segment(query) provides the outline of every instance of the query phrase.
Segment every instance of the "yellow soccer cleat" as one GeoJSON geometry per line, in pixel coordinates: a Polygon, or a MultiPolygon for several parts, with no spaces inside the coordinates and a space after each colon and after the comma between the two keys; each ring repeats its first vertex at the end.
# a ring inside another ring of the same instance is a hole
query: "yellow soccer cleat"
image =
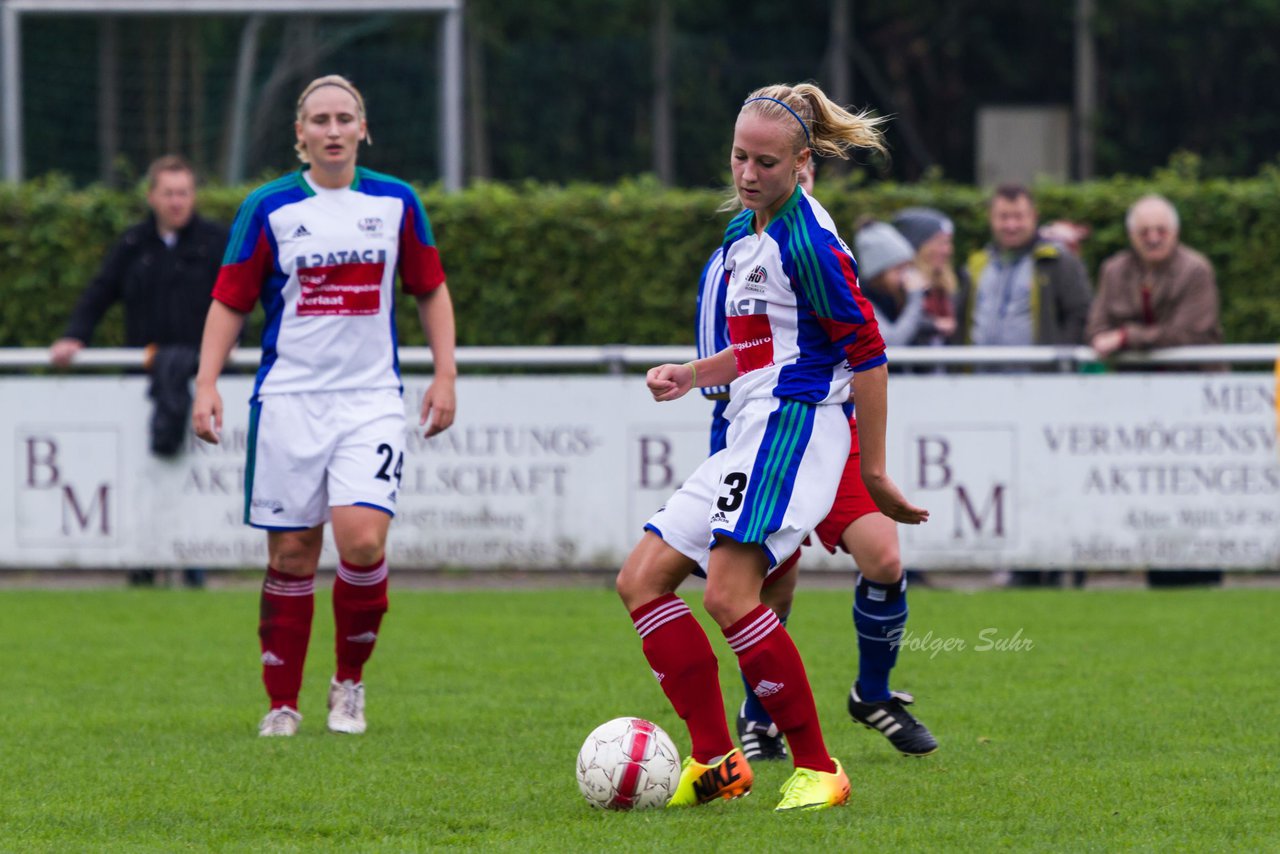
{"type": "Polygon", "coordinates": [[[735,748],[714,765],[706,765],[696,762],[691,756],[685,758],[679,782],[672,796],[666,807],[681,807],[696,806],[718,799],[735,799],[749,794],[754,776],[752,770],[739,749],[735,748]]]}
{"type": "Polygon", "coordinates": [[[824,809],[847,804],[850,796],[850,785],[849,780],[839,761],[833,758],[836,768],[835,772],[822,772],[799,767],[781,788],[782,798],[775,811],[824,809]]]}

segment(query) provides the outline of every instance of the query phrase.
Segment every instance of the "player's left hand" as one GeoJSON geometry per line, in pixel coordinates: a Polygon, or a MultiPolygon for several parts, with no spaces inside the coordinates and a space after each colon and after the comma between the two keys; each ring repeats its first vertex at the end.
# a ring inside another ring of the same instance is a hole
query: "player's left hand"
{"type": "Polygon", "coordinates": [[[423,395],[419,426],[426,427],[423,436],[429,438],[449,428],[454,420],[456,409],[456,393],[454,381],[448,378],[436,377],[423,395]]]}
{"type": "Polygon", "coordinates": [[[888,475],[884,475],[868,477],[864,475],[863,480],[875,504],[883,514],[898,523],[915,525],[928,521],[930,511],[910,503],[888,475]]]}

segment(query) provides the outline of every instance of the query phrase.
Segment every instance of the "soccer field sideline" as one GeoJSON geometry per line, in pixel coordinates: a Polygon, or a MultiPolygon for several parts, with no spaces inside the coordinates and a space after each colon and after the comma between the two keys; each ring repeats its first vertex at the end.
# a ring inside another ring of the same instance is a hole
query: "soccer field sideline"
{"type": "MultiPolygon", "coordinates": [[[[618,567],[566,570],[507,570],[410,569],[391,567],[391,590],[473,591],[477,590],[612,589],[618,567]]],[[[116,569],[64,569],[0,570],[0,593],[9,590],[71,590],[118,589],[125,585],[127,572],[116,569]]],[[[942,570],[924,573],[923,581],[914,581],[913,588],[927,587],[960,592],[993,591],[1005,587],[1008,573],[989,570],[942,570]]],[[[263,569],[247,568],[240,570],[209,570],[205,584],[209,590],[249,591],[261,588],[263,569]]],[[[1095,571],[1086,573],[1085,590],[1127,590],[1147,588],[1144,571],[1095,571]]],[[[848,570],[805,569],[802,562],[800,587],[812,590],[852,590],[856,569],[851,565],[848,570]]],[[[1280,588],[1280,571],[1225,572],[1222,585],[1225,589],[1280,588]]],[[[182,585],[181,570],[158,570],[157,588],[176,587],[182,585]]],[[[700,590],[704,583],[692,576],[681,589],[686,592],[700,590]]],[[[317,576],[322,585],[332,579],[334,570],[321,568],[317,576]]],[[[1071,587],[1068,570],[1062,585],[1071,587]]]]}
{"type": "MultiPolygon", "coordinates": [[[[851,807],[822,814],[778,817],[771,810],[788,768],[760,766],[751,798],[688,811],[614,814],[591,810],[577,793],[572,763],[583,738],[597,723],[626,713],[654,719],[687,751],[687,736],[645,667],[634,633],[612,591],[598,588],[397,592],[368,676],[370,732],[350,739],[324,733],[323,703],[333,647],[326,588],[322,584],[302,701],[303,731],[289,742],[258,740],[253,729],[264,708],[256,659],[256,595],[242,590],[0,590],[1,636],[9,669],[0,705],[7,732],[0,746],[0,821],[4,850],[596,850],[685,850],[731,834],[762,850],[839,850],[869,845],[929,849],[1109,850],[1117,847],[1264,850],[1280,847],[1280,793],[1273,772],[1277,712],[1263,699],[1274,692],[1276,590],[914,591],[910,629],[920,642],[903,649],[897,687],[916,693],[918,714],[940,738],[941,752],[922,760],[901,760],[879,736],[851,725],[841,708],[854,663],[848,591],[802,589],[791,626],[810,671],[830,749],[846,763],[855,788],[851,807]],[[981,631],[1018,643],[979,652],[981,631]],[[964,640],[964,648],[945,649],[936,641],[964,640]]],[[[742,690],[723,642],[713,634],[729,707],[742,690]]]]}

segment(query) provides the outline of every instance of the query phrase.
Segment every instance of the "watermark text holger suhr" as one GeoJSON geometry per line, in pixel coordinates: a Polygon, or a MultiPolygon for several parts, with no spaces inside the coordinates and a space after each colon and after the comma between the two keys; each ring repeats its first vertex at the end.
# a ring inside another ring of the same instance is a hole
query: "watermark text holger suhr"
{"type": "Polygon", "coordinates": [[[971,650],[975,652],[1024,652],[1033,650],[1035,645],[1032,639],[1023,635],[1023,629],[1019,628],[1011,635],[1002,635],[997,627],[986,627],[979,631],[972,647],[966,638],[935,636],[931,629],[923,635],[918,635],[903,627],[890,632],[888,638],[893,648],[915,652],[927,652],[932,659],[940,653],[951,653],[971,650]]]}

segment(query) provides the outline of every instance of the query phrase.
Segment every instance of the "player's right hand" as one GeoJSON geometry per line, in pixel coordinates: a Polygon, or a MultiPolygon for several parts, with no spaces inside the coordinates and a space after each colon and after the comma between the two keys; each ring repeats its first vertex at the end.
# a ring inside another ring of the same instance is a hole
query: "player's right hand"
{"type": "Polygon", "coordinates": [[[689,391],[692,386],[693,372],[689,364],[664,364],[650,369],[646,376],[646,383],[655,401],[663,402],[677,399],[689,391]]]}
{"type": "Polygon", "coordinates": [[[192,412],[192,427],[197,436],[204,441],[218,445],[222,427],[223,407],[221,398],[216,388],[197,385],[192,412]]]}

